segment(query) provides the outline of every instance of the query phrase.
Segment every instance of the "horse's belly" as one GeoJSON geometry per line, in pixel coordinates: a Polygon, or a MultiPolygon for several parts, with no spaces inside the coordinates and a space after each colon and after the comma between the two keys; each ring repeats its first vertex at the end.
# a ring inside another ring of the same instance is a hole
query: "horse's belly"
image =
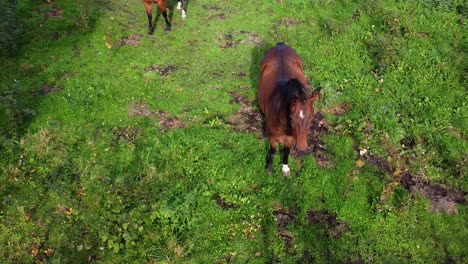
{"type": "Polygon", "coordinates": [[[261,86],[260,85],[257,93],[258,99],[258,101],[259,105],[263,113],[266,114],[267,110],[266,108],[267,106],[269,93],[267,93],[268,90],[261,86]]]}

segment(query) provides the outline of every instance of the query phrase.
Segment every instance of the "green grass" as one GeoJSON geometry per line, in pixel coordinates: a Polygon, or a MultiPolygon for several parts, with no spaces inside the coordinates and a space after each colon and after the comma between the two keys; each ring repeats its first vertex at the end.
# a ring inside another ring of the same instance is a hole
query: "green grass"
{"type": "Polygon", "coordinates": [[[187,20],[182,20],[173,0],[169,2],[172,33],[163,34],[163,18],[159,17],[154,36],[146,37],[147,19],[141,2],[94,0],[46,1],[21,1],[14,10],[19,16],[1,31],[2,52],[17,52],[16,56],[2,60],[0,74],[0,256],[4,263],[328,263],[364,262],[369,263],[466,263],[467,211],[466,203],[467,177],[466,133],[467,121],[467,5],[462,1],[317,1],[287,0],[281,1],[189,0],[187,20]],[[316,106],[325,116],[328,131],[320,134],[328,166],[323,166],[312,155],[291,158],[292,175],[287,178],[280,175],[278,156],[273,175],[265,174],[266,141],[259,132],[244,131],[230,120],[240,111],[258,112],[256,93],[260,61],[268,48],[281,41],[293,46],[303,58],[305,72],[313,86],[322,86],[322,94],[316,106]],[[463,196],[457,200],[450,196],[431,195],[430,191],[441,189],[463,196]],[[403,186],[405,174],[419,181],[410,188],[403,186]],[[250,109],[234,101],[233,94],[252,104],[250,109]],[[134,46],[125,43],[126,39],[136,41],[134,46]],[[358,151],[369,151],[361,157],[358,151]]]}

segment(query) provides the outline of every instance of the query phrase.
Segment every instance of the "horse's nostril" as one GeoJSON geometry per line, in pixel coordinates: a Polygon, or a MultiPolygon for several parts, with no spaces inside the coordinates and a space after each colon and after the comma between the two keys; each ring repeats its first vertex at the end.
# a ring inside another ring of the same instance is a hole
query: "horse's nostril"
{"type": "Polygon", "coordinates": [[[306,152],[307,148],[307,144],[306,146],[296,146],[296,152],[300,153],[301,154],[305,152],[306,152]]]}

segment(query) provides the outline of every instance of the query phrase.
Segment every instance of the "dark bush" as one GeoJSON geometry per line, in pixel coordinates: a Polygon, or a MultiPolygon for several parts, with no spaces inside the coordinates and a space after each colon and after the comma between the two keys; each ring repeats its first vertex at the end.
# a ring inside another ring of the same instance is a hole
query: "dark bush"
{"type": "Polygon", "coordinates": [[[4,58],[11,57],[16,55],[18,51],[18,41],[21,30],[18,19],[16,13],[17,0],[0,0],[0,17],[2,18],[0,24],[0,58],[4,58]]]}

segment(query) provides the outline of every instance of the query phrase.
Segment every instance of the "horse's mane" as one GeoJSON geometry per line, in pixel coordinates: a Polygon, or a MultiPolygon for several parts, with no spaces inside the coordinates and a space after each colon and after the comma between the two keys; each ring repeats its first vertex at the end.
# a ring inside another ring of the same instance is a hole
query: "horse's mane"
{"type": "Polygon", "coordinates": [[[304,85],[297,79],[292,79],[284,81],[279,81],[271,96],[269,103],[270,112],[270,116],[278,121],[286,114],[287,119],[289,120],[289,112],[291,103],[295,100],[303,101],[307,100],[307,96],[304,85]]]}

